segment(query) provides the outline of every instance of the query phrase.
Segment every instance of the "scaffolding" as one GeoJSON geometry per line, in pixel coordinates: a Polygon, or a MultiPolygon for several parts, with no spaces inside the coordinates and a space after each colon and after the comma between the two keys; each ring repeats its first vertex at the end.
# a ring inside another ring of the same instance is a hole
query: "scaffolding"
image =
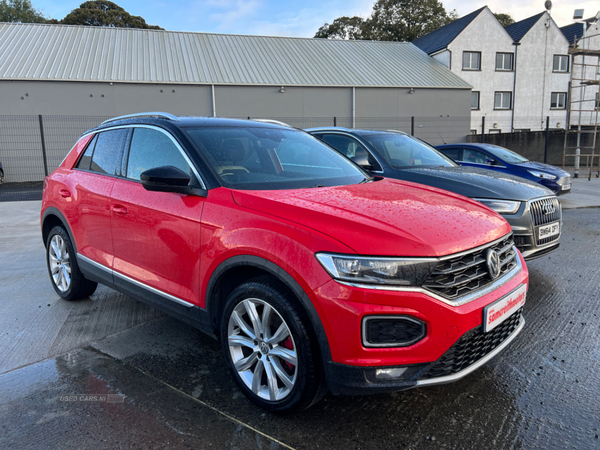
{"type": "Polygon", "coordinates": [[[585,158],[585,167],[588,172],[588,181],[594,172],[596,177],[600,177],[600,156],[595,150],[599,123],[600,101],[600,33],[578,39],[575,37],[574,42],[568,50],[572,60],[571,69],[572,78],[570,83],[567,104],[567,120],[564,137],[563,162],[563,170],[568,158],[574,158],[574,178],[578,178],[579,174],[581,158],[585,158]],[[596,159],[598,159],[595,170],[594,165],[596,159]]]}

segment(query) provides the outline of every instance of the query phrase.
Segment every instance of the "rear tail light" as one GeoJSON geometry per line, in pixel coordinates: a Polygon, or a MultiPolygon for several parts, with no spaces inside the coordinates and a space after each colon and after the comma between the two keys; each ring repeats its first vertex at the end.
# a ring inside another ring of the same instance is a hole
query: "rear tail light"
{"type": "Polygon", "coordinates": [[[363,319],[362,333],[363,345],[366,347],[404,347],[412,345],[416,343],[425,337],[427,333],[427,328],[424,322],[416,318],[405,316],[368,316],[363,319]]]}
{"type": "Polygon", "coordinates": [[[48,177],[47,175],[44,179],[43,184],[43,191],[44,193],[47,187],[48,181],[48,177]]]}

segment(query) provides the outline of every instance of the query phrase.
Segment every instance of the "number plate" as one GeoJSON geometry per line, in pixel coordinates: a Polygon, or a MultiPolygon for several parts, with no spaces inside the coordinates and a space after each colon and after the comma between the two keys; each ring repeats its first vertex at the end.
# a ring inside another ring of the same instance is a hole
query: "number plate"
{"type": "Polygon", "coordinates": [[[525,304],[527,287],[524,283],[510,293],[497,301],[485,307],[483,312],[484,318],[484,332],[489,332],[499,325],[525,304]]]}
{"type": "Polygon", "coordinates": [[[544,226],[540,226],[538,229],[538,239],[542,239],[557,235],[560,233],[560,222],[555,222],[544,226]]]}
{"type": "Polygon", "coordinates": [[[570,184],[566,184],[562,186],[561,190],[570,190],[571,188],[571,184],[569,183],[570,184]]]}

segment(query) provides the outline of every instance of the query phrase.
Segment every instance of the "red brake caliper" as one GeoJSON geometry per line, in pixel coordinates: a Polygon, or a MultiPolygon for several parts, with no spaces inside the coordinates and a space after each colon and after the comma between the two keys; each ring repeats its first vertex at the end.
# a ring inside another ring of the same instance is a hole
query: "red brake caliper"
{"type": "MultiPolygon", "coordinates": [[[[286,348],[292,350],[293,348],[293,343],[290,336],[289,338],[289,336],[279,344],[286,348]]],[[[285,367],[291,372],[293,372],[294,368],[294,366],[290,363],[284,360],[282,361],[285,367]]]]}

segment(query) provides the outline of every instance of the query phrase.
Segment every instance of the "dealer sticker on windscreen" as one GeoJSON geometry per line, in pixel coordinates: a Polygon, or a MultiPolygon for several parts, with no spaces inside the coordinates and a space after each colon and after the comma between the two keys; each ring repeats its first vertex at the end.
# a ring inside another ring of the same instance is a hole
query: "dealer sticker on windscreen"
{"type": "Polygon", "coordinates": [[[560,222],[555,222],[544,226],[540,226],[538,229],[538,239],[542,239],[554,236],[559,234],[560,232],[560,222]]]}
{"type": "Polygon", "coordinates": [[[525,304],[527,287],[524,283],[520,286],[499,300],[484,308],[484,332],[489,332],[499,325],[525,304]]]}

